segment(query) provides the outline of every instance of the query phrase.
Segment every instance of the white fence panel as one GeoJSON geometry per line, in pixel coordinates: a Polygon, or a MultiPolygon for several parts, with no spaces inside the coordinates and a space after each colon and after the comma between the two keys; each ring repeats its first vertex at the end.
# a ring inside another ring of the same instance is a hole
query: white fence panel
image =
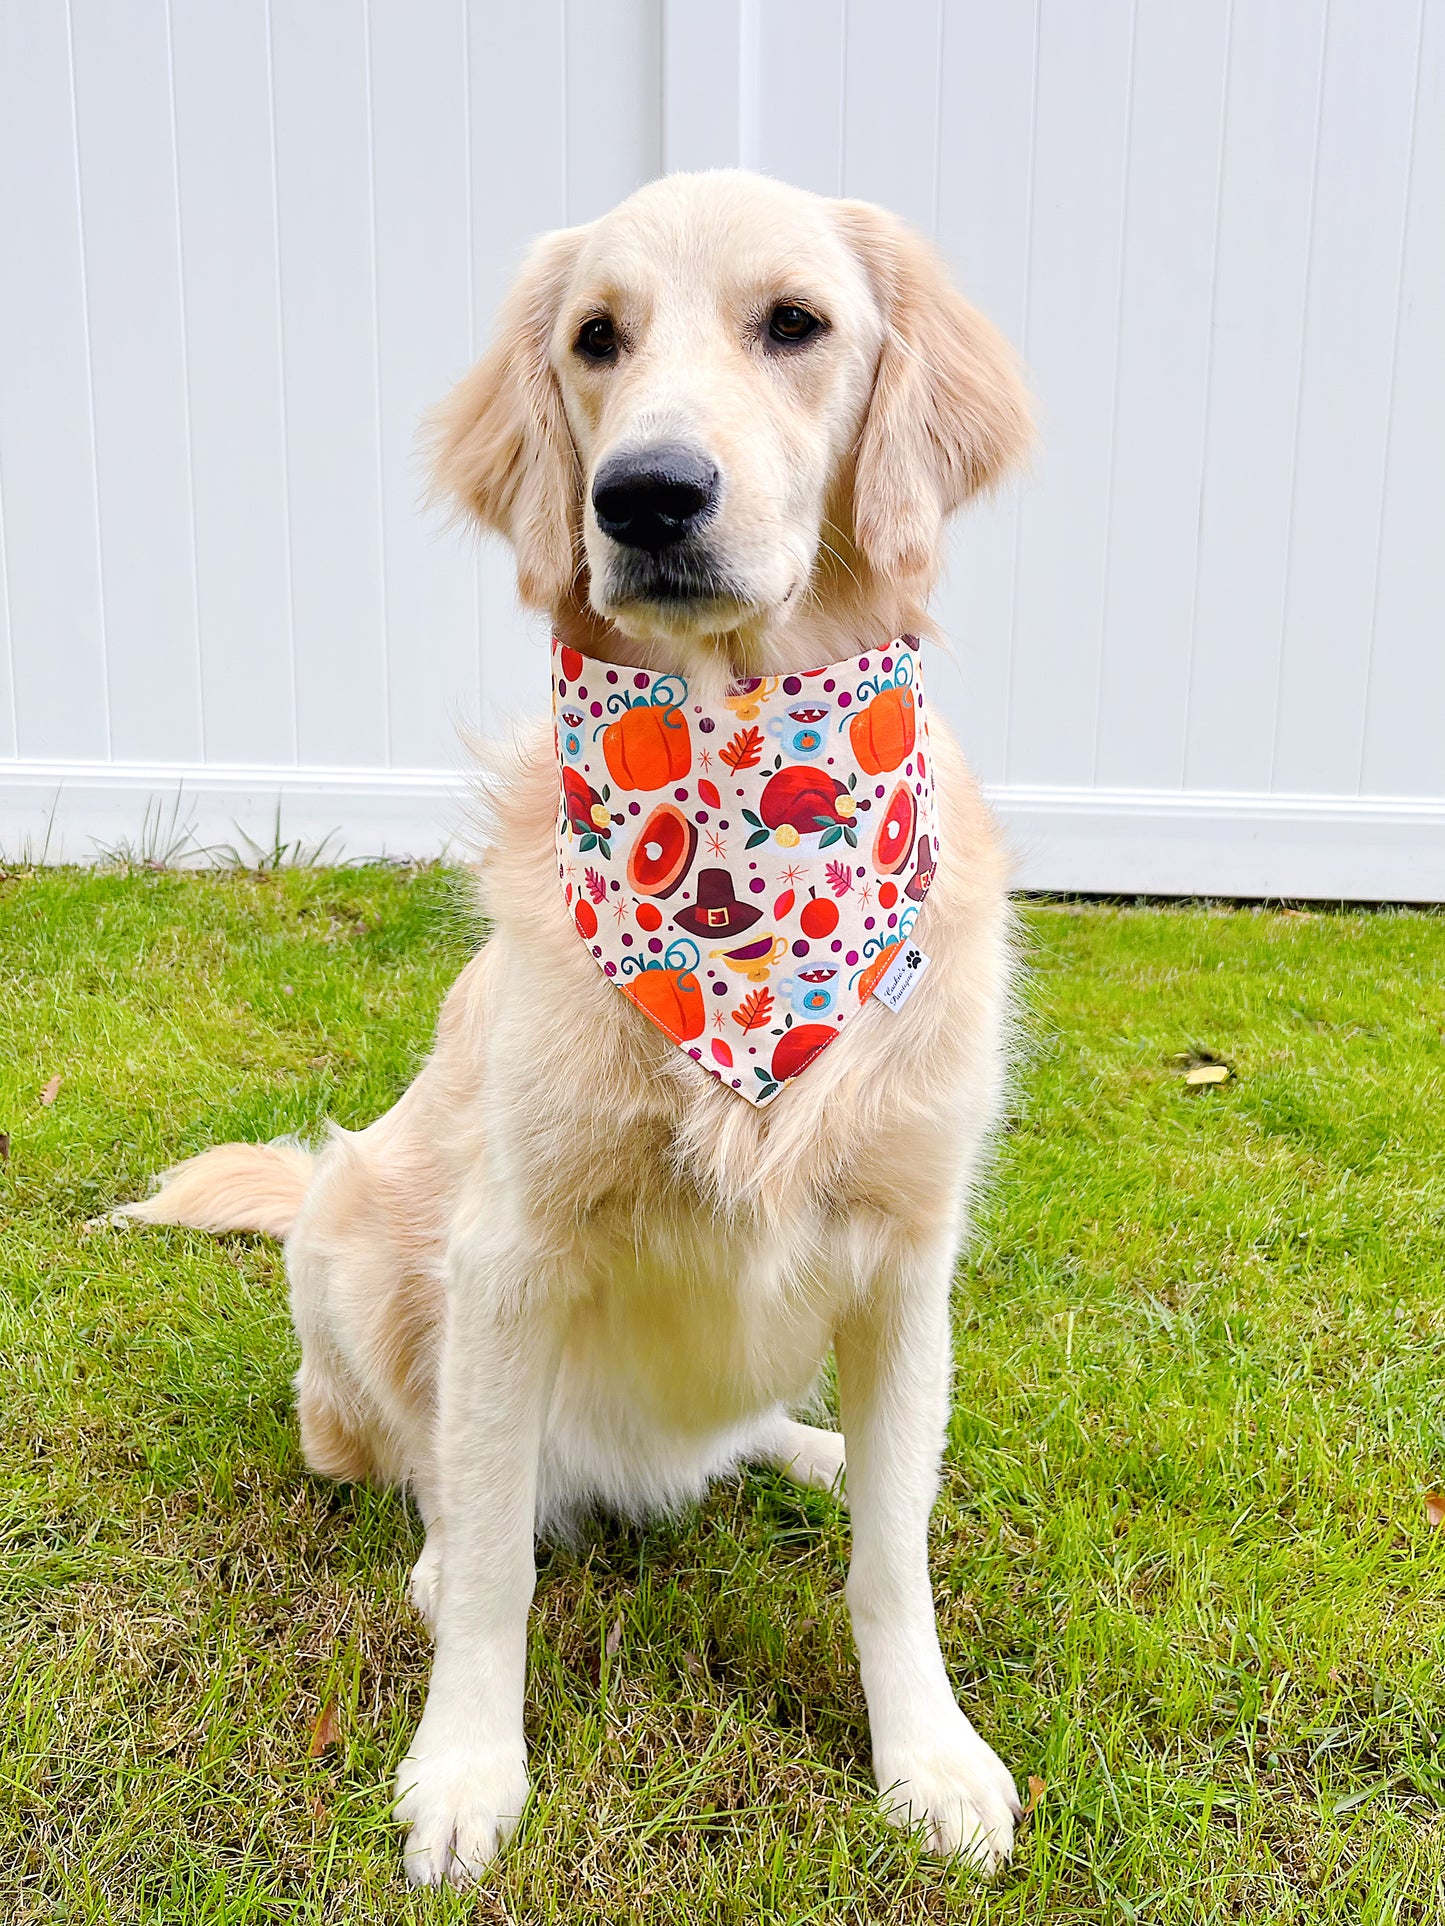
{"type": "Polygon", "coordinates": [[[457,821],[458,720],[497,727],[544,696],[540,625],[518,615],[506,553],[474,547],[425,508],[415,425],[476,352],[525,243],[540,230],[593,217],[663,168],[749,164],[818,190],[883,200],[936,236],[964,287],[1024,350],[1039,399],[1041,445],[1032,475],[963,526],[937,607],[957,657],[938,666],[947,703],[1037,886],[1441,898],[1445,887],[1445,0],[1093,0],[716,0],[563,0],[517,9],[475,0],[237,0],[217,9],[157,0],[0,0],[0,846],[82,859],[175,809],[205,843],[282,830],[309,843],[336,829],[349,851],[439,848],[457,821]]]}

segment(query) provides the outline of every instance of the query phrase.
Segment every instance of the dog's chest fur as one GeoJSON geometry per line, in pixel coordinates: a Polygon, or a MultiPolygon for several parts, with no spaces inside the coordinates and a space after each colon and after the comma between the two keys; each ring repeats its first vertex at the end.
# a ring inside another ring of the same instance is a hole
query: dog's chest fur
{"type": "Polygon", "coordinates": [[[766,1111],[757,1111],[689,1061],[602,976],[572,926],[551,858],[556,789],[549,743],[539,735],[502,777],[483,893],[493,921],[485,1049],[477,1098],[490,1185],[502,1185],[571,1303],[569,1351],[579,1371],[589,1356],[604,1361],[606,1378],[667,1423],[713,1430],[761,1404],[803,1396],[852,1297],[906,1264],[910,1252],[957,1225],[960,1178],[995,1108],[1002,1066],[998,1020],[1006,971],[1001,870],[984,817],[949,743],[935,749],[951,849],[917,929],[936,966],[900,1015],[872,1006],[766,1111]]]}

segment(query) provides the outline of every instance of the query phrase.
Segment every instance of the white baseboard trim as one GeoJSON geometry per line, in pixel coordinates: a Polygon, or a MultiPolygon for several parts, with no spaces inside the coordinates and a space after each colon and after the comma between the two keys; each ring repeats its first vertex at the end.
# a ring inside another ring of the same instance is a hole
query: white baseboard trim
{"type": "MultiPolygon", "coordinates": [[[[1007,785],[990,793],[1016,855],[1015,881],[1020,888],[1121,893],[1445,902],[1445,798],[1334,797],[1007,785]]],[[[90,863],[126,846],[137,855],[167,852],[185,833],[191,846],[180,860],[205,861],[206,850],[265,848],[279,838],[306,857],[324,844],[322,859],[454,855],[463,845],[465,778],[447,770],[197,767],[179,765],[0,761],[0,860],[90,863]]]]}
{"type": "Polygon", "coordinates": [[[0,858],[81,864],[103,861],[113,852],[129,850],[141,857],[186,846],[170,860],[201,867],[233,848],[244,858],[253,844],[269,852],[279,839],[309,861],[320,848],[320,861],[439,856],[457,852],[463,832],[465,779],[448,770],[394,770],[0,761],[0,858]]]}
{"type": "Polygon", "coordinates": [[[1095,790],[1010,785],[991,794],[1016,854],[1019,887],[1073,891],[1435,903],[1445,901],[1445,798],[1342,797],[1111,789],[1095,790]]]}

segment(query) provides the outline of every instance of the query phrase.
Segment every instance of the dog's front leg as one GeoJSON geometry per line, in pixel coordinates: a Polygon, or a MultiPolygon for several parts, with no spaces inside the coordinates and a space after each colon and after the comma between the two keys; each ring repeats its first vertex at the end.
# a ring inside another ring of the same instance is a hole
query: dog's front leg
{"type": "Polygon", "coordinates": [[[950,1354],[948,1300],[952,1247],[897,1267],[837,1334],[836,1349],[853,1541],[847,1592],[868,1706],[876,1774],[888,1815],[901,1825],[925,1828],[935,1851],[961,1851],[989,1872],[1007,1857],[1020,1808],[1010,1773],[957,1705],[940,1650],[928,1566],[927,1534],[947,1425],[950,1354]]]}
{"type": "Polygon", "coordinates": [[[463,1239],[454,1247],[449,1267],[449,1314],[440,1377],[437,1425],[438,1517],[444,1531],[431,1677],[424,1714],[397,1776],[397,1817],[407,1829],[405,1868],[413,1884],[466,1883],[478,1876],[516,1826],[528,1792],[523,1725],[527,1619],[535,1582],[534,1542],[538,1457],[560,1340],[557,1306],[523,1250],[463,1239]]]}

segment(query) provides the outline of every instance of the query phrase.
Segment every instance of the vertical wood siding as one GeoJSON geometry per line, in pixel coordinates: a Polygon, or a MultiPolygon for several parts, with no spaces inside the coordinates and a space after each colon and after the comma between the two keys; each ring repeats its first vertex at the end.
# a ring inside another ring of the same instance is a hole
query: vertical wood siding
{"type": "MultiPolygon", "coordinates": [[[[508,277],[533,234],[595,215],[664,168],[745,164],[815,189],[885,201],[937,238],[962,285],[1024,350],[1043,434],[1033,474],[962,527],[937,608],[957,652],[939,676],[975,766],[1032,835],[1056,808],[1089,819],[1098,864],[1035,862],[1029,881],[1109,885],[1118,811],[1209,814],[1221,849],[1279,800],[1317,799],[1338,836],[1395,797],[1419,831],[1445,790],[1445,0],[830,0],[619,0],[503,8],[478,0],[0,1],[0,841],[19,818],[3,797],[164,776],[326,774],[445,780],[459,765],[457,721],[495,726],[542,695],[537,625],[517,614],[507,555],[471,546],[424,505],[416,423],[478,350],[508,277]]],[[[1152,887],[1211,888],[1214,869],[1183,834],[1152,887]]],[[[68,854],[82,854],[86,822],[70,808],[68,854]]]]}

